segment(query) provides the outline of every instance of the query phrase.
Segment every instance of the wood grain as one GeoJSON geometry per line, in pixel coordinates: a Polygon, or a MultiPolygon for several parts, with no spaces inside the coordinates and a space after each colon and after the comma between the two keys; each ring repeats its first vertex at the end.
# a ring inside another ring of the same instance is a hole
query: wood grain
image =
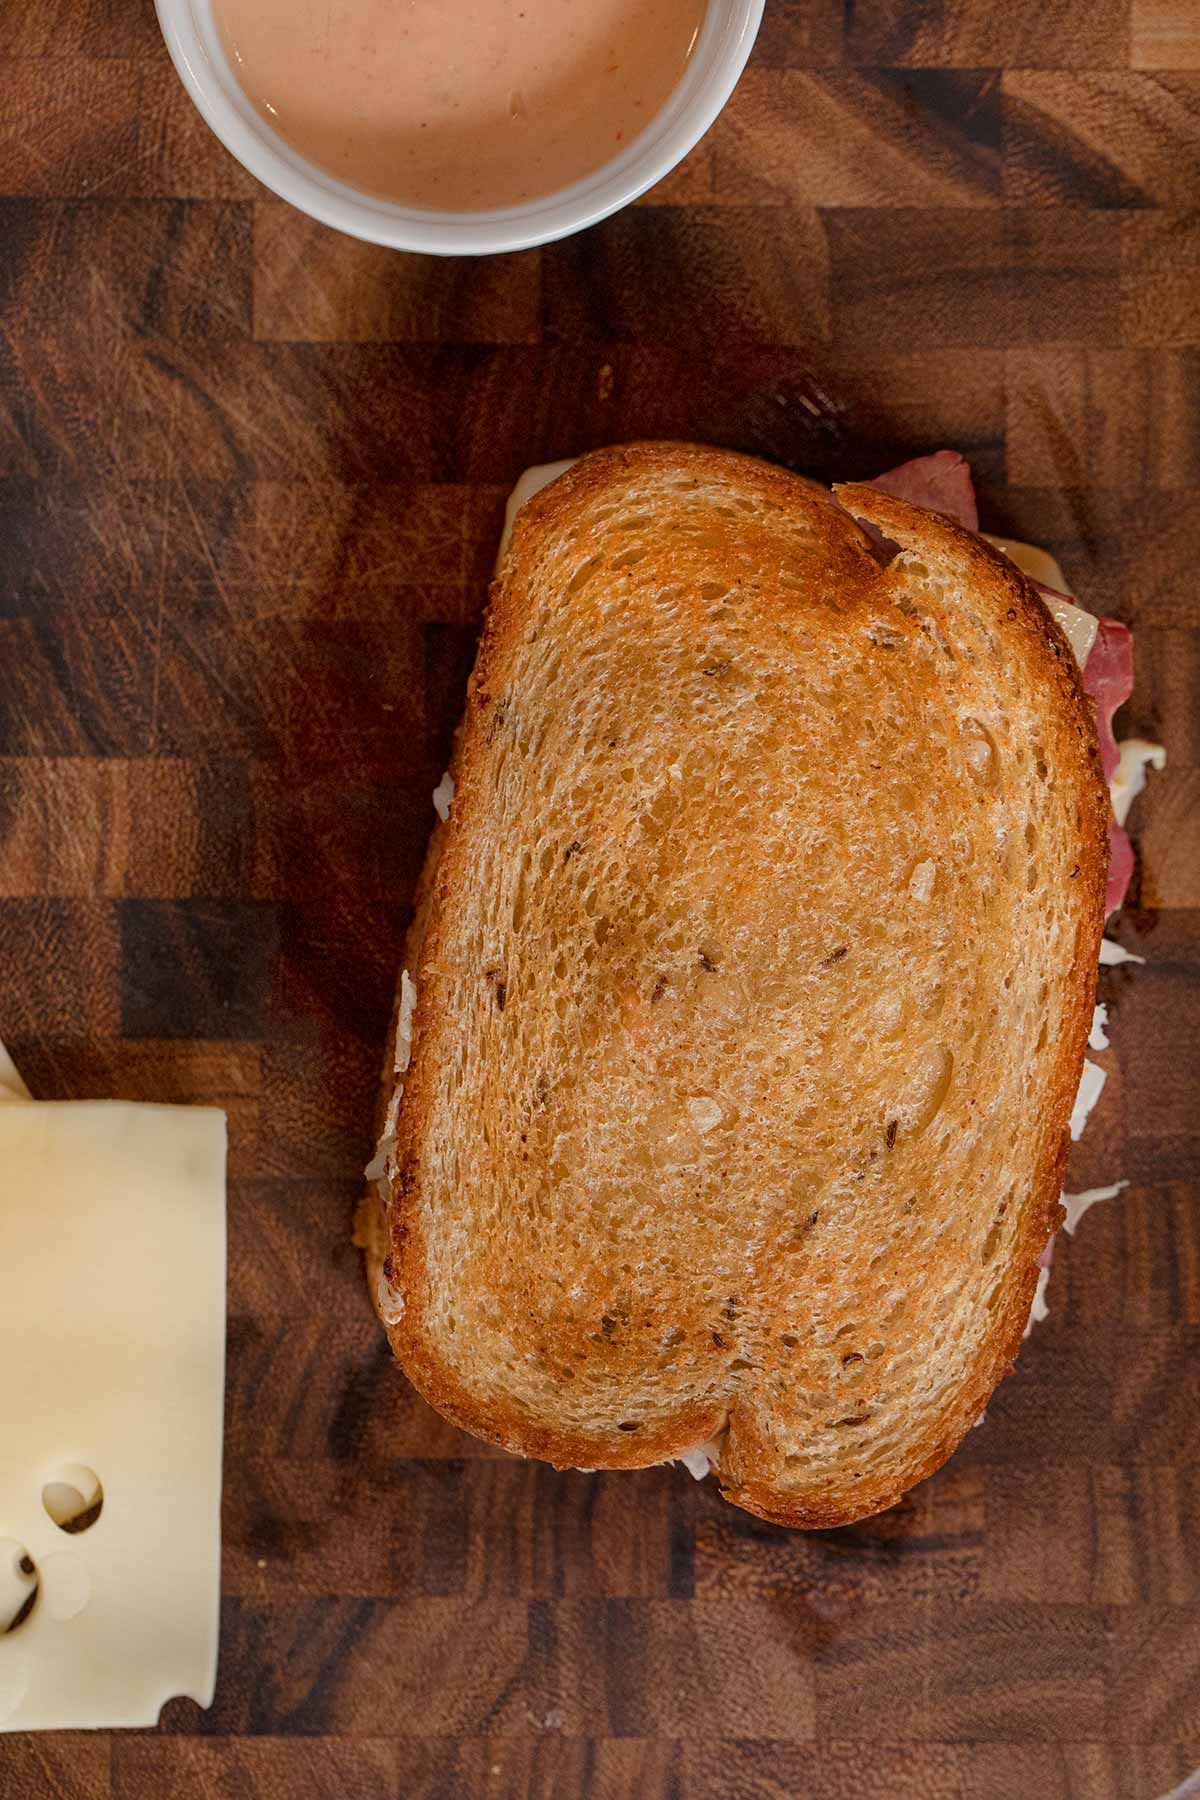
{"type": "Polygon", "coordinates": [[[1200,1764],[1200,825],[1200,619],[1194,532],[1200,492],[1200,30],[1192,0],[771,0],[750,69],[723,119],[685,164],[635,207],[575,240],[479,264],[400,257],[323,231],[260,189],[206,131],[169,67],[147,0],[12,0],[0,14],[0,1029],[37,1094],[214,1101],[231,1117],[223,1657],[213,1710],[171,1702],[157,1732],[0,1738],[0,1792],[14,1800],[155,1800],[169,1791],[253,1800],[862,1800],[1158,1800],[1200,1764]],[[987,525],[1049,545],[1088,604],[1134,625],[1139,679],[1127,726],[1165,738],[1172,760],[1133,814],[1142,862],[1116,933],[1148,963],[1102,974],[1113,1037],[1106,1094],[1072,1163],[1072,1184],[1131,1181],[1057,1250],[1048,1317],[950,1466],[888,1514],[845,1532],[792,1535],[735,1512],[680,1471],[555,1475],[469,1441],[421,1403],[389,1362],[348,1237],[401,936],[473,650],[507,487],[524,465],[630,436],[707,438],[840,479],[949,443],[971,456],[987,525]]]}
{"type": "Polygon", "coordinates": [[[1152,69],[1200,69],[1200,21],[1191,9],[1174,5],[1171,0],[1133,0],[1131,24],[1131,61],[1134,67],[1152,69]]]}

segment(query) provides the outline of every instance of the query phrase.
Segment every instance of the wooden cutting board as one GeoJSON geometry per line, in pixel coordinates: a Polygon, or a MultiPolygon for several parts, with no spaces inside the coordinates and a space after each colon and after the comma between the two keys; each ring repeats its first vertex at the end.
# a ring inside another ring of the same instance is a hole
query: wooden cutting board
{"type": "Polygon", "coordinates": [[[350,243],[273,201],[211,139],[170,71],[147,0],[7,0],[0,11],[0,824],[0,1029],[37,1095],[217,1101],[232,1123],[223,1651],[213,1710],[172,1702],[157,1732],[0,1738],[4,1800],[362,1800],[428,1798],[1154,1800],[1200,1765],[1200,809],[1200,211],[1200,9],[1185,0],[772,0],[751,68],[717,129],[648,201],[567,244],[483,263],[431,262],[350,243]],[[851,1530],[801,1536],[758,1524],[679,1471],[563,1476],[493,1455],[432,1415],[391,1365],[348,1240],[401,934],[470,660],[506,488],[524,466],[616,439],[689,435],[773,456],[822,478],[859,476],[946,444],[970,455],[987,526],[1051,546],[1086,602],[1135,626],[1139,686],[1125,724],[1166,739],[1172,761],[1134,815],[1142,868],[1117,934],[1149,960],[1102,977],[1113,1020],[1108,1084],[1071,1185],[1128,1177],[1124,1199],[1093,1211],[1056,1260],[1049,1318],[952,1464],[891,1513],[851,1530]]]}

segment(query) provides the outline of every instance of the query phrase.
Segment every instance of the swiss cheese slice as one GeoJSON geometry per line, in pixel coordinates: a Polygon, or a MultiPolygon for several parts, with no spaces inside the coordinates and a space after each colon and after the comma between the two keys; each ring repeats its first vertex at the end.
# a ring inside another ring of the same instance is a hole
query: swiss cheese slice
{"type": "Polygon", "coordinates": [[[511,542],[514,521],[518,513],[531,499],[572,467],[579,458],[569,458],[546,464],[533,466],[522,473],[513,488],[506,503],[505,517],[496,562],[497,570],[506,556],[511,542]]]}
{"type": "Polygon", "coordinates": [[[1084,668],[1098,632],[1099,620],[1095,615],[1073,604],[1060,565],[1049,553],[1035,545],[985,533],[985,539],[1005,554],[1033,580],[1052,592],[1043,592],[1043,601],[1066,636],[1080,669],[1084,668]]]}
{"type": "Polygon", "coordinates": [[[182,1693],[207,1706],[213,1697],[218,1636],[225,1298],[225,1118],[213,1109],[88,1102],[33,1103],[11,1093],[0,1109],[0,1269],[5,1279],[0,1334],[0,1608],[0,1729],[153,1725],[165,1700],[182,1693]]]}
{"type": "Polygon", "coordinates": [[[30,1097],[27,1089],[4,1045],[0,1041],[0,1102],[13,1098],[27,1099],[30,1097]]]}

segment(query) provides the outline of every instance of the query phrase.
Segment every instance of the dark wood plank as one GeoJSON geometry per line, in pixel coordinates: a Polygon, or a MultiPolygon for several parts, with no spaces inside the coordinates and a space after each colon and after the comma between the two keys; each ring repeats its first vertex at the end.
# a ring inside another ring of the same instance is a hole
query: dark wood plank
{"type": "Polygon", "coordinates": [[[540,250],[504,259],[451,259],[400,257],[378,246],[350,243],[297,213],[285,203],[260,201],[254,210],[254,333],[257,338],[305,341],[537,343],[540,337],[540,250]]]}
{"type": "Polygon", "coordinates": [[[1188,8],[1179,9],[1171,0],[1132,0],[1130,61],[1135,68],[1154,69],[1200,69],[1200,24],[1188,8]]]}
{"type": "Polygon", "coordinates": [[[730,204],[806,203],[832,207],[938,207],[994,205],[1000,196],[1000,89],[994,70],[944,71],[847,70],[814,72],[754,66],[743,76],[738,106],[721,117],[713,131],[716,198],[730,204]]]}
{"type": "Polygon", "coordinates": [[[1080,73],[1039,69],[1013,71],[1004,77],[1005,119],[1004,188],[1006,199],[1020,204],[1057,203],[1103,207],[1188,206],[1200,178],[1200,74],[1153,75],[1123,71],[1080,73]]]}
{"type": "Polygon", "coordinates": [[[689,208],[633,208],[610,222],[600,246],[580,237],[544,251],[543,308],[549,341],[570,344],[597,338],[606,343],[664,344],[729,337],[778,345],[828,339],[828,256],[820,220],[812,209],[790,208],[783,219],[774,209],[755,206],[689,208]],[[653,282],[643,278],[651,265],[657,272],[653,282]]]}
{"type": "MultiPolygon", "coordinates": [[[[996,6],[988,0],[937,0],[915,7],[903,0],[854,0],[847,35],[847,54],[852,61],[888,66],[1005,66],[1022,69],[1091,68],[1124,67],[1129,56],[1129,0],[1048,0],[1048,4],[996,6]]],[[[1181,9],[1158,1],[1173,23],[1178,20],[1181,9]]]]}
{"type": "Polygon", "coordinates": [[[6,1796],[14,1800],[39,1800],[52,1794],[56,1800],[110,1800],[112,1743],[106,1735],[71,1732],[0,1738],[0,1770],[4,1774],[6,1796]]]}
{"type": "Polygon", "coordinates": [[[1123,341],[1129,345],[1159,349],[1200,345],[1200,220],[1194,212],[1157,210],[1126,217],[1122,222],[1121,324],[1123,341]]]}

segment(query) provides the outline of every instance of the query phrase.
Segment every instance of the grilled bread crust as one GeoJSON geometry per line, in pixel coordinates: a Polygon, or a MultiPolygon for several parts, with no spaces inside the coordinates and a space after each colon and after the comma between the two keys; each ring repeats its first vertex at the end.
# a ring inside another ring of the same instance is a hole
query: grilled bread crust
{"type": "Polygon", "coordinates": [[[1108,812],[1092,712],[1067,642],[1017,568],[971,532],[864,485],[828,492],[756,459],[685,444],[639,444],[589,455],[523,508],[491,601],[454,755],[452,817],[436,828],[404,960],[417,989],[410,1044],[388,1062],[381,1175],[361,1217],[373,1292],[395,1353],[418,1389],[448,1418],[492,1443],[563,1466],[634,1468],[665,1460],[725,1431],[719,1479],[728,1500],[793,1526],[838,1526],[887,1507],[950,1456],[1018,1352],[1046,1239],[1058,1223],[1069,1121],[1091,1018],[1104,905],[1108,812]]]}

